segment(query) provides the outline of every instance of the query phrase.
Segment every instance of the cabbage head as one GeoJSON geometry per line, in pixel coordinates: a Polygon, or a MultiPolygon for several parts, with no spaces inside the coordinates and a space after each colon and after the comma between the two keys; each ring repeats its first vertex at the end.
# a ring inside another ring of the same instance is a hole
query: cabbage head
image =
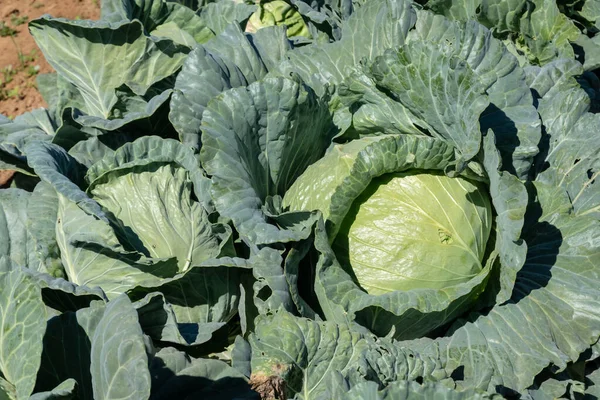
{"type": "Polygon", "coordinates": [[[373,180],[366,189],[355,201],[342,223],[340,230],[334,240],[333,247],[342,265],[354,273],[359,284],[371,294],[381,294],[399,290],[407,290],[424,288],[441,289],[466,282],[482,271],[486,246],[492,225],[491,206],[488,195],[482,186],[460,177],[450,178],[443,175],[417,171],[407,171],[399,173],[383,175],[373,180]]]}
{"type": "Polygon", "coordinates": [[[323,283],[323,295],[333,302],[342,304],[346,312],[379,334],[386,335],[393,329],[397,338],[419,337],[441,326],[467,310],[483,306],[495,296],[504,296],[502,287],[485,290],[491,274],[505,275],[507,290],[510,285],[508,275],[522,263],[522,243],[510,239],[511,230],[515,230],[514,219],[522,224],[527,196],[524,186],[507,174],[502,178],[511,189],[500,193],[490,189],[486,180],[466,170],[461,174],[444,174],[456,161],[455,151],[443,141],[431,138],[401,135],[385,135],[359,139],[332,147],[325,156],[307,168],[286,193],[283,199],[283,207],[292,211],[319,210],[324,218],[324,229],[314,241],[323,258],[331,258],[331,263],[318,262],[316,284],[323,283]],[[499,208],[506,213],[511,213],[512,220],[498,216],[499,208]],[[501,273],[498,269],[503,261],[506,270],[501,273]],[[379,313],[385,313],[387,318],[377,318],[379,313]]]}
{"type": "Polygon", "coordinates": [[[96,143],[81,142],[68,152],[56,145],[45,142],[35,142],[28,147],[30,165],[42,180],[31,198],[32,209],[25,212],[33,225],[32,240],[27,241],[30,268],[49,273],[76,287],[94,288],[102,293],[101,299],[113,300],[125,293],[141,309],[163,308],[164,318],[155,330],[155,338],[185,345],[197,345],[211,340],[211,335],[237,316],[241,281],[248,273],[246,265],[236,262],[231,227],[216,220],[209,192],[209,182],[192,151],[177,141],[153,136],[145,136],[115,149],[96,143]],[[43,219],[35,213],[44,211],[43,219]],[[169,331],[160,324],[171,326],[169,331]]]}

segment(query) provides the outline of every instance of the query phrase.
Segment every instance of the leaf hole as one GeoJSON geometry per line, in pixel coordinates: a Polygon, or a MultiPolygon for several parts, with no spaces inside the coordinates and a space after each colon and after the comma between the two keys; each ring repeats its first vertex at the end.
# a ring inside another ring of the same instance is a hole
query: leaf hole
{"type": "Polygon", "coordinates": [[[452,244],[453,240],[451,234],[448,232],[442,229],[438,229],[438,233],[440,241],[442,244],[446,244],[448,245],[452,244]]]}
{"type": "Polygon", "coordinates": [[[456,381],[460,381],[464,380],[464,371],[465,367],[463,366],[461,366],[457,368],[451,373],[451,378],[456,381]]]}
{"type": "Polygon", "coordinates": [[[256,295],[260,300],[265,301],[271,296],[272,292],[271,288],[268,286],[264,286],[264,287],[260,289],[256,295]]]}

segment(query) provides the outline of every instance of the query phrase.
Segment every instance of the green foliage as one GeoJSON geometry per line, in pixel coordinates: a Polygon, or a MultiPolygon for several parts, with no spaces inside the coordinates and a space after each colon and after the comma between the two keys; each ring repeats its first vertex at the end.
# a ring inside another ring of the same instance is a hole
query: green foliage
{"type": "MultiPolygon", "coordinates": [[[[178,1],[106,0],[100,21],[68,20],[45,16],[30,22],[29,29],[55,73],[37,75],[37,85],[49,106],[11,118],[0,116],[0,168],[19,171],[10,189],[0,189],[0,397],[11,399],[407,399],[592,398],[597,395],[600,327],[600,153],[599,6],[597,1],[393,0],[178,1]]],[[[20,55],[20,66],[3,68],[0,96],[20,95],[19,88],[6,86],[19,71],[36,76],[35,54],[20,55]]]]}
{"type": "Polygon", "coordinates": [[[28,16],[25,15],[21,16],[17,14],[13,14],[11,17],[11,22],[13,26],[18,26],[24,24],[29,20],[28,16]]]}
{"type": "Polygon", "coordinates": [[[0,37],[6,37],[13,36],[18,32],[13,28],[12,28],[3,21],[0,21],[0,37]]]}

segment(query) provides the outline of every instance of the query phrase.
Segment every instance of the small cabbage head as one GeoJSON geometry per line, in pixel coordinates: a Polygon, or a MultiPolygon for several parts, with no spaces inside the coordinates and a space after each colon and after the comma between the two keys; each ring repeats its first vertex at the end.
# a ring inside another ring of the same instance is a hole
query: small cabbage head
{"type": "Polygon", "coordinates": [[[256,12],[249,18],[246,28],[246,32],[254,33],[260,29],[266,27],[283,25],[287,26],[287,33],[289,37],[301,36],[306,37],[311,36],[307,26],[301,15],[292,5],[280,0],[266,2],[261,4],[256,12]]]}

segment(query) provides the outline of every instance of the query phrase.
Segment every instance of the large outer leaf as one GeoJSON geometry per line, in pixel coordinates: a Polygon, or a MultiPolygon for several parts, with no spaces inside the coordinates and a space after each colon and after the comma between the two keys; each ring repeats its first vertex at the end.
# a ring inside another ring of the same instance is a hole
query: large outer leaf
{"type": "MultiPolygon", "coordinates": [[[[525,75],[514,57],[499,40],[493,38],[492,33],[476,22],[460,23],[452,22],[441,16],[424,11],[419,11],[415,29],[409,32],[406,47],[428,47],[419,55],[413,50],[409,52],[414,57],[441,57],[448,61],[455,57],[467,63],[478,82],[483,86],[479,89],[487,94],[490,104],[481,115],[479,122],[483,132],[492,129],[496,135],[503,158],[503,169],[516,174],[522,178],[526,177],[534,155],[538,152],[537,145],[540,138],[540,121],[533,104],[533,99],[525,83],[525,75]]],[[[352,125],[358,133],[365,134],[394,133],[423,134],[423,128],[434,135],[439,134],[440,121],[430,112],[424,116],[424,110],[429,110],[433,105],[445,111],[452,109],[457,100],[447,102],[440,96],[411,108],[411,98],[417,99],[429,96],[427,91],[414,89],[420,80],[412,77],[402,89],[402,96],[398,92],[401,87],[397,87],[392,98],[379,86],[380,82],[365,72],[360,71],[349,76],[340,87],[340,95],[344,104],[353,108],[352,125]],[[409,98],[404,95],[405,91],[412,94],[409,98]]],[[[461,111],[455,110],[448,115],[471,122],[472,129],[466,129],[472,135],[477,129],[477,122],[470,113],[467,119],[458,115],[461,111]]],[[[466,73],[458,71],[446,76],[447,82],[464,77],[466,73]]],[[[417,63],[421,66],[414,72],[426,77],[429,66],[425,63],[417,63]]],[[[461,130],[450,129],[453,136],[459,136],[461,130]]],[[[439,61],[434,64],[436,73],[440,70],[439,61]]],[[[436,91],[437,84],[425,84],[436,91]]],[[[451,124],[451,116],[443,121],[451,124]]]]}
{"type": "Polygon", "coordinates": [[[242,236],[257,244],[296,240],[298,235],[291,231],[283,231],[268,223],[260,208],[270,196],[282,196],[304,169],[323,154],[334,134],[333,124],[326,105],[304,86],[283,78],[269,78],[244,88],[230,90],[211,103],[205,112],[202,124],[203,133],[202,137],[203,145],[200,156],[203,166],[213,181],[212,192],[216,207],[220,214],[231,219],[242,236]]]}
{"type": "Polygon", "coordinates": [[[347,400],[428,400],[432,399],[441,400],[472,400],[501,399],[501,396],[488,395],[475,389],[470,388],[464,391],[455,391],[445,385],[437,383],[428,383],[423,385],[410,381],[398,381],[392,383],[382,390],[373,382],[368,382],[359,384],[353,387],[346,393],[341,394],[340,399],[347,400]]]}
{"type": "Polygon", "coordinates": [[[532,0],[533,6],[532,11],[527,13],[521,18],[520,25],[520,31],[524,43],[527,47],[529,59],[536,64],[543,65],[556,59],[561,58],[568,58],[572,59],[574,56],[570,41],[575,41],[581,34],[574,22],[570,20],[567,16],[561,13],[555,0],[532,0]]]}
{"type": "Polygon", "coordinates": [[[0,114],[0,169],[13,169],[28,174],[32,174],[31,170],[27,165],[26,153],[25,148],[29,142],[36,141],[50,141],[55,131],[55,127],[51,118],[47,110],[42,109],[38,109],[18,116],[13,121],[0,114]]]}
{"type": "Polygon", "coordinates": [[[254,296],[253,300],[253,304],[257,309],[260,314],[267,314],[282,308],[293,313],[294,309],[292,298],[288,281],[284,271],[284,267],[289,267],[289,265],[284,265],[284,260],[279,251],[266,247],[251,257],[250,262],[252,266],[253,275],[256,280],[253,285],[254,296]],[[265,292],[270,293],[267,298],[265,292]]]}
{"type": "MultiPolygon", "coordinates": [[[[202,313],[194,313],[193,305],[190,305],[190,310],[186,310],[180,307],[179,312],[191,322],[186,322],[178,323],[178,319],[172,305],[167,302],[165,296],[159,292],[151,292],[142,299],[134,303],[137,311],[141,326],[143,331],[154,340],[163,342],[167,342],[185,346],[205,344],[212,339],[214,334],[225,325],[225,322],[203,322],[195,320],[196,316],[202,313]],[[189,312],[185,316],[185,310],[189,312]]],[[[129,293],[131,297],[135,298],[139,296],[135,290],[129,293]]]]}
{"type": "Polygon", "coordinates": [[[30,254],[32,245],[29,236],[27,228],[27,209],[31,194],[21,189],[4,189],[0,191],[0,257],[5,256],[17,265],[25,267],[29,265],[30,254]]]}
{"type": "Polygon", "coordinates": [[[94,398],[96,400],[128,399],[135,400],[149,398],[151,378],[148,366],[149,362],[146,352],[145,338],[139,325],[137,314],[129,299],[124,295],[109,303],[91,338],[90,367],[94,398]]]}
{"type": "Polygon", "coordinates": [[[274,315],[258,317],[256,331],[250,335],[249,340],[252,350],[251,363],[252,370],[251,381],[252,387],[264,396],[280,385],[288,397],[296,394],[301,399],[333,398],[330,383],[332,376],[341,373],[352,385],[367,380],[372,380],[383,386],[398,380],[408,380],[439,381],[447,378],[441,366],[434,358],[422,357],[408,349],[399,347],[395,342],[383,339],[378,341],[370,336],[353,331],[350,327],[329,322],[317,322],[302,318],[298,318],[282,311],[274,315]]]}
{"type": "Polygon", "coordinates": [[[514,173],[521,178],[526,177],[533,158],[538,152],[537,146],[541,136],[541,122],[533,104],[533,99],[525,81],[525,73],[518,65],[518,61],[499,40],[493,38],[492,32],[472,20],[464,24],[453,22],[427,12],[419,12],[416,26],[409,36],[409,40],[432,41],[439,44],[438,50],[466,61],[485,88],[490,104],[481,116],[480,120],[482,133],[492,128],[496,137],[498,147],[503,157],[503,169],[514,173]]]}
{"type": "Polygon", "coordinates": [[[597,33],[591,38],[586,35],[581,35],[573,42],[573,46],[577,49],[576,54],[576,59],[582,62],[586,71],[593,71],[600,68],[600,35],[597,33]]]}
{"type": "Polygon", "coordinates": [[[60,248],[62,261],[69,281],[81,286],[101,287],[110,299],[142,282],[147,284],[159,282],[161,277],[172,275],[178,270],[176,259],[166,260],[155,260],[143,258],[138,254],[128,252],[124,249],[110,225],[81,210],[77,205],[59,194],[58,221],[56,225],[56,237],[60,248]]]}
{"type": "MultiPolygon", "coordinates": [[[[90,138],[79,142],[69,149],[69,154],[81,164],[89,168],[95,163],[114,151],[110,146],[110,140],[108,145],[102,142],[99,137],[92,137],[90,138]]],[[[107,135],[100,138],[105,139],[108,137],[115,139],[121,137],[117,135],[107,135]]],[[[117,147],[126,143],[128,138],[124,138],[125,143],[120,143],[120,140],[114,140],[118,142],[117,147]]]]}
{"type": "Polygon", "coordinates": [[[206,26],[208,26],[216,35],[220,35],[224,31],[233,23],[242,24],[242,28],[251,15],[258,7],[254,4],[248,4],[244,2],[240,2],[235,0],[225,0],[213,1],[209,0],[199,11],[200,17],[206,26]]]}
{"type": "Polygon", "coordinates": [[[430,0],[425,2],[427,8],[433,11],[437,14],[441,14],[448,18],[460,21],[467,21],[476,18],[477,14],[479,8],[483,7],[482,4],[486,0],[461,0],[457,1],[449,0],[430,0]]]}
{"type": "Polygon", "coordinates": [[[51,116],[46,109],[38,108],[26,113],[24,113],[16,117],[12,123],[5,121],[0,125],[2,128],[0,132],[7,135],[14,133],[18,133],[18,137],[22,139],[32,139],[27,136],[33,136],[39,140],[39,135],[35,135],[38,133],[42,133],[51,137],[55,132],[56,126],[51,116]],[[4,122],[8,123],[5,126],[4,122]]]}
{"type": "Polygon", "coordinates": [[[201,43],[214,37],[214,33],[207,27],[203,21],[192,9],[174,2],[168,2],[163,0],[139,1],[106,0],[102,2],[102,9],[103,19],[114,21],[128,20],[132,21],[136,19],[142,22],[146,31],[155,36],[159,36],[168,37],[178,43],[193,47],[197,42],[201,43]],[[181,41],[176,39],[185,36],[189,37],[192,42],[181,41]],[[168,28],[169,34],[165,34],[168,28]]]}
{"type": "MultiPolygon", "coordinates": [[[[92,115],[81,115],[77,110],[72,113],[77,114],[73,121],[86,129],[97,129],[103,132],[111,132],[118,131],[131,132],[136,135],[151,133],[165,137],[170,137],[174,136],[173,129],[168,120],[169,106],[169,102],[172,91],[169,89],[153,97],[148,101],[141,97],[136,95],[129,91],[123,92],[117,92],[118,101],[113,109],[109,118],[100,117],[92,115]]],[[[54,142],[63,145],[61,143],[63,132],[59,132],[54,142]]]]}
{"type": "Polygon", "coordinates": [[[317,38],[323,34],[329,35],[333,40],[339,40],[341,37],[341,26],[344,21],[348,19],[354,11],[366,2],[363,0],[291,0],[291,3],[295,5],[307,22],[312,36],[317,38]]]}
{"type": "Polygon", "coordinates": [[[186,272],[151,285],[140,284],[127,292],[130,297],[135,300],[141,299],[150,294],[158,292],[163,294],[165,300],[170,304],[180,328],[188,344],[195,344],[208,341],[214,332],[228,322],[237,314],[240,297],[240,285],[248,267],[245,263],[241,263],[236,259],[223,258],[209,261],[204,265],[195,266],[186,272]],[[186,336],[185,329],[189,332],[186,336]]]}
{"type": "Polygon", "coordinates": [[[246,377],[223,361],[212,359],[195,359],[182,352],[167,347],[160,350],[153,359],[151,367],[153,373],[153,399],[162,400],[181,398],[200,398],[208,400],[233,399],[255,399],[259,397],[248,386],[246,377]]]}
{"type": "Polygon", "coordinates": [[[171,75],[180,67],[186,52],[176,46],[169,40],[152,40],[144,35],[143,25],[139,21],[121,22],[113,24],[102,21],[71,21],[43,17],[30,23],[30,30],[47,59],[57,72],[77,87],[85,101],[85,112],[90,115],[104,118],[108,118],[118,99],[114,89],[126,83],[136,94],[144,94],[151,85],[171,75]]]}
{"type": "Polygon", "coordinates": [[[35,188],[31,196],[31,200],[27,207],[27,226],[31,239],[32,250],[34,254],[33,260],[30,260],[28,267],[41,272],[45,272],[57,277],[64,277],[64,272],[60,260],[60,252],[56,241],[55,230],[58,208],[58,197],[51,185],[46,182],[40,182],[35,188]]]}
{"type": "Polygon", "coordinates": [[[531,2],[524,0],[483,0],[481,6],[481,14],[479,17],[480,22],[489,27],[493,27],[501,34],[505,34],[509,32],[518,32],[521,17],[531,10],[532,6],[531,2]]]}
{"type": "Polygon", "coordinates": [[[76,87],[65,78],[53,71],[46,79],[43,74],[39,76],[37,80],[38,85],[38,89],[44,98],[49,107],[51,114],[56,121],[60,121],[63,111],[67,107],[71,107],[79,109],[85,108],[85,101],[76,87]]]}
{"type": "Polygon", "coordinates": [[[14,391],[18,400],[27,399],[34,389],[35,379],[40,363],[43,345],[42,341],[45,331],[46,310],[41,295],[41,290],[30,277],[18,266],[13,266],[8,258],[0,256],[0,371],[4,380],[14,391]]]}
{"type": "Polygon", "coordinates": [[[57,90],[58,80],[58,75],[55,71],[50,73],[42,73],[37,75],[36,80],[37,89],[48,106],[49,109],[53,109],[55,105],[59,100],[59,95],[57,90]]]}
{"type": "Polygon", "coordinates": [[[31,271],[27,270],[28,274],[32,277],[36,284],[42,288],[42,298],[47,307],[60,312],[72,311],[74,312],[83,308],[89,307],[90,303],[97,300],[108,301],[104,292],[98,287],[92,288],[84,286],[80,286],[61,278],[55,278],[48,274],[31,271]]]}
{"type": "Polygon", "coordinates": [[[593,132],[600,131],[600,117],[589,112],[591,100],[584,90],[578,84],[575,77],[583,72],[581,65],[574,61],[561,60],[550,64],[538,71],[531,85],[542,97],[539,106],[539,111],[545,125],[547,134],[547,145],[544,161],[551,166],[540,173],[538,180],[549,184],[563,186],[568,193],[576,213],[580,215],[590,215],[596,218],[600,218],[600,192],[596,181],[600,174],[600,144],[593,132]]]}
{"type": "MultiPolygon", "coordinates": [[[[292,46],[286,35],[285,27],[269,27],[262,29],[253,35],[251,35],[252,43],[258,52],[263,63],[268,71],[274,71],[281,61],[285,59],[287,53],[292,47],[292,46]]],[[[212,50],[216,50],[218,41],[214,41],[208,44],[212,50]]]]}
{"type": "Polygon", "coordinates": [[[586,379],[587,386],[585,390],[585,394],[590,397],[588,398],[591,400],[595,397],[598,398],[600,395],[600,368],[598,368],[597,361],[593,365],[592,363],[594,369],[589,373],[587,374],[586,379]]]}
{"type": "Polygon", "coordinates": [[[367,73],[368,69],[364,68],[349,75],[339,86],[338,93],[340,97],[340,101],[352,111],[352,115],[344,116],[340,111],[335,122],[342,121],[351,126],[354,131],[362,135],[393,134],[408,134],[421,135],[425,134],[419,126],[425,125],[401,103],[390,97],[378,88],[374,79],[367,73]]]}
{"type": "Polygon", "coordinates": [[[269,70],[270,63],[277,62],[284,57],[284,52],[291,47],[286,38],[284,29],[275,27],[266,29],[259,34],[244,34],[237,25],[230,25],[213,40],[205,44],[205,48],[212,54],[217,55],[225,63],[225,67],[235,66],[229,74],[233,80],[232,87],[237,87],[233,84],[236,80],[240,82],[247,81],[246,85],[264,77],[269,70]],[[272,44],[276,43],[275,47],[265,47],[268,43],[272,44]],[[239,75],[234,78],[234,74],[239,75]]]}
{"type": "Polygon", "coordinates": [[[43,392],[38,392],[33,395],[28,399],[32,400],[70,400],[74,398],[78,393],[78,389],[77,382],[73,379],[68,379],[63,382],[59,384],[51,390],[43,392]]]}
{"type": "Polygon", "coordinates": [[[96,184],[105,182],[110,179],[113,173],[117,174],[130,170],[134,171],[138,168],[146,168],[153,163],[159,165],[170,163],[186,170],[189,175],[189,179],[193,185],[194,193],[207,212],[213,212],[209,190],[210,186],[210,180],[205,175],[192,151],[174,140],[160,138],[153,136],[139,138],[134,143],[126,143],[114,152],[106,152],[105,156],[88,169],[85,178],[91,190],[96,184]]]}
{"type": "Polygon", "coordinates": [[[291,72],[299,74],[320,96],[324,93],[327,85],[338,84],[355,69],[363,58],[372,59],[388,48],[397,48],[403,45],[409,30],[414,24],[416,16],[410,1],[398,0],[374,0],[366,3],[350,16],[342,28],[342,38],[337,42],[302,47],[289,52],[288,59],[282,63],[278,70],[287,77],[291,72]]]}
{"type": "MultiPolygon", "coordinates": [[[[493,302],[502,303],[510,298],[518,272],[522,268],[526,256],[527,246],[521,238],[521,234],[524,224],[524,220],[528,203],[528,194],[524,185],[516,176],[504,171],[500,171],[501,162],[500,154],[495,145],[495,135],[490,130],[483,141],[484,156],[483,163],[489,179],[489,189],[496,214],[496,226],[497,234],[495,240],[501,266],[499,276],[499,290],[493,302]]],[[[488,293],[491,293],[491,286],[488,286],[488,293]]]]}
{"type": "Polygon", "coordinates": [[[455,57],[450,57],[427,43],[412,41],[398,50],[389,50],[374,60],[370,71],[377,85],[410,110],[418,119],[417,124],[428,130],[431,135],[443,139],[455,147],[458,154],[457,163],[469,162],[479,151],[481,136],[479,129],[479,117],[489,104],[484,87],[467,63],[455,57]]]}
{"type": "Polygon", "coordinates": [[[577,14],[579,15],[595,25],[597,28],[600,27],[600,2],[597,0],[585,0],[580,12],[577,14]]]}
{"type": "Polygon", "coordinates": [[[28,162],[34,170],[41,180],[51,185],[57,193],[76,203],[82,209],[101,220],[108,222],[108,218],[97,203],[91,199],[80,189],[79,185],[84,185],[84,178],[85,167],[68,154],[64,149],[56,145],[42,142],[33,142],[27,146],[28,162]]]}
{"type": "Polygon", "coordinates": [[[138,167],[132,170],[123,170],[113,173],[102,182],[95,183],[88,190],[95,200],[104,208],[112,211],[124,228],[123,232],[131,246],[139,252],[153,258],[177,257],[179,270],[186,271],[193,265],[219,255],[221,247],[218,238],[214,233],[206,212],[199,203],[191,199],[192,189],[185,170],[171,165],[159,166],[150,163],[147,167],[138,167]]]}
{"type": "Polygon", "coordinates": [[[90,400],[94,399],[92,384],[92,376],[90,371],[91,355],[91,340],[104,314],[105,306],[99,302],[91,303],[91,307],[82,309],[76,312],[66,312],[48,320],[44,342],[44,349],[41,366],[37,376],[36,391],[47,391],[69,378],[74,379],[78,384],[78,397],[85,400],[90,400]]]}
{"type": "Polygon", "coordinates": [[[205,45],[196,47],[189,55],[183,65],[182,70],[176,80],[175,87],[176,91],[172,97],[170,119],[180,135],[182,142],[198,151],[201,147],[200,134],[202,115],[210,100],[222,92],[235,87],[246,86],[264,77],[273,62],[269,63],[269,59],[273,58],[275,62],[282,58],[285,50],[289,48],[284,30],[279,28],[266,29],[253,36],[246,36],[237,25],[231,25],[219,36],[205,45]]]}
{"type": "Polygon", "coordinates": [[[477,19],[483,24],[504,36],[508,33],[514,34],[516,41],[516,47],[529,58],[532,63],[543,65],[558,58],[573,58],[574,54],[570,42],[576,40],[581,34],[574,21],[560,11],[559,5],[564,6],[555,0],[461,0],[457,1],[441,0],[428,1],[426,6],[437,13],[456,20],[465,21],[477,19]]]}

